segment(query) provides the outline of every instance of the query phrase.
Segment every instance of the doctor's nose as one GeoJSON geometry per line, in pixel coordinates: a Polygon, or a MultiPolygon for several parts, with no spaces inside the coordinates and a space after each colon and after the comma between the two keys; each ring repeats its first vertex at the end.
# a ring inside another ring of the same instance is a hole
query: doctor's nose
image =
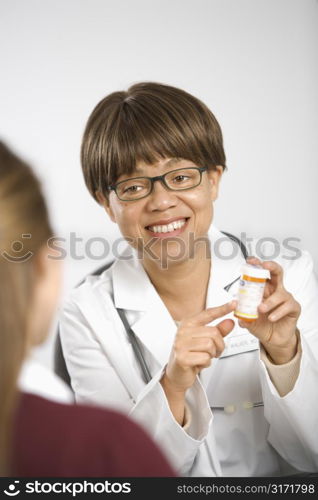
{"type": "Polygon", "coordinates": [[[177,197],[175,192],[167,188],[160,180],[156,180],[153,185],[152,191],[148,197],[148,208],[153,211],[158,210],[162,211],[172,207],[176,206],[177,202],[177,197]]]}

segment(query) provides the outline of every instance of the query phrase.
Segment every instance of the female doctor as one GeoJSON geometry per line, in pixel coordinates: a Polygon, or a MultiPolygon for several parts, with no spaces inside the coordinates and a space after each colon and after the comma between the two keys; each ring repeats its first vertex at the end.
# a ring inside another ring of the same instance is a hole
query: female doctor
{"type": "Polygon", "coordinates": [[[261,261],[255,257],[248,261],[270,271],[257,321],[239,323],[234,316],[237,279],[245,259],[238,244],[231,260],[223,260],[219,251],[221,241],[233,241],[212,225],[213,207],[226,164],[220,127],[211,111],[197,98],[179,89],[156,83],[138,83],[125,92],[115,92],[107,96],[96,106],[88,120],[82,143],[82,164],[85,181],[90,192],[118,226],[128,246],[107,270],[99,275],[87,277],[83,284],[72,291],[61,314],[61,338],[64,355],[77,401],[112,406],[125,412],[145,426],[161,446],[180,474],[198,476],[273,476],[318,470],[318,318],[318,289],[312,270],[312,259],[306,251],[296,260],[261,261]]]}

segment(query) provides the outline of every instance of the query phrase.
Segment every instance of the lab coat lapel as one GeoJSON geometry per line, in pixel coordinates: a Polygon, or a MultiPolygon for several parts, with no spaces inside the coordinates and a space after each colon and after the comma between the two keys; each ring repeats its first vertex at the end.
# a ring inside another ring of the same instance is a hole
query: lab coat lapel
{"type": "Polygon", "coordinates": [[[132,326],[133,330],[147,348],[154,356],[161,366],[164,366],[168,361],[173,342],[177,329],[177,327],[172,318],[168,310],[155,290],[148,308],[148,309],[132,326]]]}
{"type": "Polygon", "coordinates": [[[131,258],[126,260],[118,260],[114,266],[113,273],[113,278],[114,300],[116,308],[121,308],[127,311],[127,318],[134,332],[137,336],[158,362],[161,367],[167,363],[176,331],[176,326],[168,310],[153,286],[149,278],[135,252],[132,249],[131,258]]]}

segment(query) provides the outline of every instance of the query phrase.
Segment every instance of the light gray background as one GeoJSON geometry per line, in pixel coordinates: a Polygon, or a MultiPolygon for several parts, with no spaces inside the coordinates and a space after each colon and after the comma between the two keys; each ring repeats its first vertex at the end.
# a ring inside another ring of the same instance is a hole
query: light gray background
{"type": "MultiPolygon", "coordinates": [[[[56,233],[66,239],[67,252],[62,299],[85,273],[102,263],[87,257],[82,260],[71,258],[68,244],[70,231],[83,240],[77,243],[77,256],[84,255],[85,242],[92,237],[107,237],[111,243],[120,234],[86,190],[80,169],[79,154],[82,132],[88,116],[99,100],[112,91],[125,89],[133,83],[144,80],[153,80],[181,87],[202,99],[213,111],[222,127],[229,169],[222,181],[220,197],[215,206],[215,222],[218,227],[238,235],[244,230],[248,235],[274,237],[280,239],[293,236],[301,239],[300,246],[311,251],[317,269],[318,259],[317,217],[318,103],[318,4],[315,0],[0,0],[0,135],[19,153],[33,164],[43,183],[56,233]]],[[[51,366],[54,324],[48,342],[36,352],[39,358],[51,366]]],[[[103,250],[97,244],[92,250],[98,256],[103,250]]]]}

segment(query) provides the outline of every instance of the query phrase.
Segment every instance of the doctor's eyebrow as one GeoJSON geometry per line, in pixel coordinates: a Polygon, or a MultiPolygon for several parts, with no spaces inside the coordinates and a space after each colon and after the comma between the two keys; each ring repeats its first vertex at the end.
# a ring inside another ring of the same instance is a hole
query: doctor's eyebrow
{"type": "MultiPolygon", "coordinates": [[[[171,167],[176,166],[177,168],[177,164],[183,161],[189,162],[189,166],[194,166],[195,164],[190,160],[182,158],[170,158],[164,166],[164,169],[167,169],[167,172],[171,167]]],[[[131,175],[127,176],[128,177],[141,176],[146,175],[145,168],[143,167],[137,167],[131,175]]],[[[157,165],[152,165],[155,166],[157,165]]]]}

